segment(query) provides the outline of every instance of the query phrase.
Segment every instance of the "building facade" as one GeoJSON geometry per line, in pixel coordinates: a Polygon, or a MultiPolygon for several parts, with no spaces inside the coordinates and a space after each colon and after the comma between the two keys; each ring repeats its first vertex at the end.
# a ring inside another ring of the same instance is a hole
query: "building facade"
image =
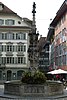
{"type": "Polygon", "coordinates": [[[38,67],[40,71],[44,72],[44,73],[48,72],[49,68],[49,46],[50,42],[46,40],[48,39],[45,37],[40,37],[38,44],[38,48],[39,54],[38,53],[39,63],[39,67],[38,67]]]}
{"type": "MultiPolygon", "coordinates": [[[[50,34],[51,40],[50,38],[51,42],[51,65],[53,69],[61,68],[62,69],[67,70],[67,0],[65,0],[56,14],[55,18],[53,20],[50,25],[50,27],[52,27],[54,31],[50,34]]],[[[50,30],[52,30],[51,28],[50,30]]]]}
{"type": "Polygon", "coordinates": [[[31,21],[27,19],[23,19],[14,12],[11,10],[6,6],[0,2],[0,80],[4,80],[2,81],[9,80],[16,80],[20,79],[23,71],[28,69],[29,65],[28,59],[28,55],[27,50],[28,50],[29,42],[28,34],[31,29],[31,21]]]}

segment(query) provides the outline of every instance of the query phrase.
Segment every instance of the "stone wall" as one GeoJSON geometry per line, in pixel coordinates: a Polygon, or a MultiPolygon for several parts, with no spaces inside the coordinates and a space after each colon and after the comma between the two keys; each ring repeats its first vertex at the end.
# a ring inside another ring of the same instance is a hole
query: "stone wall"
{"type": "Polygon", "coordinates": [[[37,84],[39,85],[32,84],[34,85],[28,84],[20,84],[22,83],[18,84],[10,82],[7,83],[5,83],[4,86],[4,93],[7,94],[15,95],[26,96],[26,95],[31,96],[35,95],[35,96],[39,95],[40,96],[46,96],[53,95],[62,94],[63,92],[63,84],[60,82],[48,82],[42,85],[37,84]]]}

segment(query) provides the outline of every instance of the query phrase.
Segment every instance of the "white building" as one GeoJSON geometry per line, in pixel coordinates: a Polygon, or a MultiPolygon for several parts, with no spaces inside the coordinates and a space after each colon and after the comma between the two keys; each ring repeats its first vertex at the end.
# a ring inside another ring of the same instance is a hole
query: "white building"
{"type": "Polygon", "coordinates": [[[29,65],[28,58],[28,53],[27,53],[29,42],[28,34],[31,29],[31,21],[25,18],[22,20],[23,19],[14,12],[4,5],[5,4],[0,3],[0,80],[13,80],[20,79],[21,76],[23,71],[28,69],[29,65]]]}

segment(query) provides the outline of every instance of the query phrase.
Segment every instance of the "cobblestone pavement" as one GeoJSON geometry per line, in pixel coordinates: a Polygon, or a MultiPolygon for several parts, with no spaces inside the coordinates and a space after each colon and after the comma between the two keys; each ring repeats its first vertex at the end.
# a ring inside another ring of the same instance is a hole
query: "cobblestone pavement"
{"type": "Polygon", "coordinates": [[[63,98],[57,99],[42,99],[44,98],[40,99],[33,99],[35,98],[31,99],[12,99],[4,98],[0,98],[0,100],[67,100],[67,98],[63,98]]]}
{"type": "Polygon", "coordinates": [[[66,98],[63,98],[53,99],[51,98],[52,99],[42,98],[11,98],[13,99],[9,98],[4,98],[0,97],[0,100],[67,100],[67,96],[66,98]]]}
{"type": "Polygon", "coordinates": [[[21,97],[9,95],[5,95],[4,92],[4,85],[0,85],[0,100],[67,100],[67,90],[64,90],[65,95],[64,93],[63,97],[61,94],[61,96],[57,96],[47,97],[48,98],[44,97],[21,97]]]}

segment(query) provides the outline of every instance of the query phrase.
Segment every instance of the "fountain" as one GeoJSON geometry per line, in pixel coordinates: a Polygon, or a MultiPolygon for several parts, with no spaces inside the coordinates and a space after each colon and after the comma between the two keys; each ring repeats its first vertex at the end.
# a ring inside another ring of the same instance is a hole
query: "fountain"
{"type": "Polygon", "coordinates": [[[36,10],[35,12],[36,5],[34,1],[33,6],[33,12],[32,10],[33,16],[33,20],[31,33],[29,33],[30,39],[30,45],[28,51],[30,63],[30,69],[32,69],[28,71],[30,72],[25,72],[22,78],[22,80],[16,81],[8,81],[4,83],[4,93],[7,94],[15,95],[24,96],[47,96],[61,94],[63,93],[63,84],[61,82],[53,81],[47,81],[44,74],[38,71],[38,66],[37,61],[38,63],[37,58],[37,51],[36,47],[37,49],[38,34],[39,33],[36,33],[35,17],[36,10]],[[24,81],[23,79],[24,77],[24,81]]]}

